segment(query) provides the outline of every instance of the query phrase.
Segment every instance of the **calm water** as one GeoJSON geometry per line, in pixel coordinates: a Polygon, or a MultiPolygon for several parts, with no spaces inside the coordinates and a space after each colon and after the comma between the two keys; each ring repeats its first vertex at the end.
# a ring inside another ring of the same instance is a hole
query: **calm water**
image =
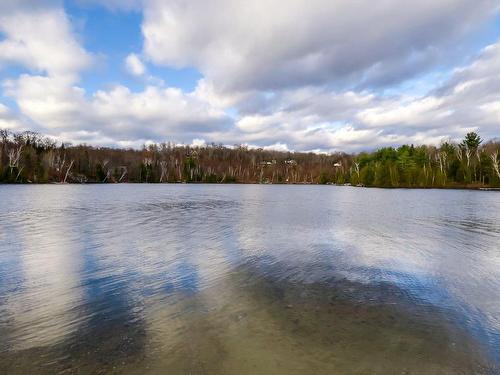
{"type": "Polygon", "coordinates": [[[420,190],[388,190],[322,186],[195,185],[93,185],[84,186],[0,186],[0,374],[57,373],[282,374],[500,374],[500,194],[495,192],[420,190]]]}

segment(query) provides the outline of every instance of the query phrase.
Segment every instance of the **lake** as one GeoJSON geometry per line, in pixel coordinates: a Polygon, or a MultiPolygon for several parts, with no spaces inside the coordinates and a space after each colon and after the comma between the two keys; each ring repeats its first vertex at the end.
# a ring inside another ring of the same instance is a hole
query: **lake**
{"type": "Polygon", "coordinates": [[[500,193],[458,190],[391,190],[328,186],[111,184],[107,185],[78,185],[0,186],[0,374],[65,373],[200,374],[500,374],[500,193]]]}

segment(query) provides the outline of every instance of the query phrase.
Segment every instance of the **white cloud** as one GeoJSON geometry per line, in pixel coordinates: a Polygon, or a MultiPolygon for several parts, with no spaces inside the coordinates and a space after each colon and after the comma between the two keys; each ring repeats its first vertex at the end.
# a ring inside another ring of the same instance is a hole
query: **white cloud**
{"type": "MultiPolygon", "coordinates": [[[[424,1],[405,4],[391,0],[370,4],[368,13],[364,2],[311,0],[307,2],[300,0],[260,2],[217,0],[213,3],[175,0],[168,2],[157,0],[102,4],[113,9],[136,9],[141,3],[144,7],[144,49],[141,55],[129,54],[124,61],[126,70],[147,86],[137,92],[119,83],[94,92],[84,91],[85,83],[80,81],[80,73],[92,63],[92,57],[79,42],[59,1],[40,2],[7,0],[0,4],[0,29],[6,36],[0,43],[0,66],[10,63],[26,67],[30,72],[3,81],[3,92],[17,103],[19,113],[0,103],[0,128],[20,129],[30,127],[66,141],[133,147],[165,140],[197,145],[213,142],[232,145],[238,143],[278,150],[334,150],[355,151],[405,143],[437,143],[443,138],[460,138],[467,130],[478,129],[485,139],[498,136],[500,105],[500,42],[487,47],[474,59],[439,82],[424,84],[432,89],[425,95],[400,94],[388,96],[377,89],[378,85],[402,81],[453,55],[451,45],[492,13],[492,0],[479,3],[465,0],[424,1]],[[149,76],[144,61],[157,64],[198,67],[204,75],[192,92],[166,86],[160,78],[149,76]]],[[[98,4],[100,0],[80,0],[88,4],[98,4]]]]}
{"type": "Polygon", "coordinates": [[[207,103],[198,99],[193,93],[185,93],[176,88],[163,88],[148,86],[143,92],[134,93],[124,86],[116,86],[107,91],[101,90],[93,94],[91,98],[87,98],[83,89],[64,79],[50,77],[23,75],[17,80],[8,81],[4,86],[6,93],[16,100],[22,113],[40,126],[51,135],[57,136],[62,133],[68,135],[72,132],[81,140],[84,133],[97,143],[99,138],[94,135],[99,134],[103,142],[110,143],[129,140],[146,139],[157,141],[173,139],[185,142],[203,134],[226,129],[230,122],[223,111],[213,108],[207,103]]]}
{"type": "Polygon", "coordinates": [[[138,55],[132,53],[127,56],[125,60],[125,64],[127,71],[131,74],[135,76],[141,76],[145,74],[146,70],[146,68],[141,60],[138,55]]]}
{"type": "Polygon", "coordinates": [[[92,56],[81,47],[73,34],[68,18],[63,9],[48,5],[44,7],[42,2],[31,4],[23,0],[18,3],[8,1],[0,5],[0,31],[5,35],[5,39],[0,42],[0,69],[2,64],[19,64],[35,72],[44,73],[54,76],[61,76],[74,77],[83,69],[87,68],[92,63],[92,56]]]}
{"type": "Polygon", "coordinates": [[[200,79],[197,84],[194,93],[195,96],[217,108],[226,108],[241,104],[244,100],[249,98],[249,93],[235,93],[227,94],[219,92],[215,87],[213,83],[204,79],[200,79]]]}
{"type": "MultiPolygon", "coordinates": [[[[19,109],[18,115],[0,103],[0,128],[22,128],[23,118],[38,130],[60,139],[93,143],[121,145],[140,145],[137,143],[173,139],[185,142],[201,135],[226,129],[230,123],[224,111],[211,105],[196,92],[187,93],[177,88],[163,86],[163,81],[148,76],[146,82],[154,83],[139,92],[133,92],[127,87],[120,85],[88,94],[79,84],[79,73],[89,65],[92,57],[77,41],[71,30],[68,18],[59,2],[22,2],[0,3],[0,30],[5,31],[6,38],[0,42],[0,62],[20,64],[37,74],[21,74],[18,78],[5,79],[2,83],[4,94],[15,100],[19,109]]],[[[126,65],[132,74],[144,75],[147,69],[137,55],[131,53],[126,60],[126,65]]]]}
{"type": "Polygon", "coordinates": [[[243,115],[236,123],[240,138],[253,144],[272,144],[283,141],[293,149],[347,150],[363,150],[388,145],[396,145],[404,143],[426,143],[437,144],[444,138],[460,139],[467,131],[478,130],[485,139],[498,137],[500,126],[500,41],[494,45],[486,47],[475,60],[466,66],[460,68],[442,85],[437,87],[426,96],[414,97],[402,95],[389,97],[361,92],[336,92],[325,88],[309,87],[277,92],[266,101],[260,103],[259,111],[243,115]]]}
{"type": "Polygon", "coordinates": [[[4,87],[6,94],[16,99],[16,101],[22,113],[29,118],[46,129],[55,129],[60,128],[73,129],[77,129],[88,125],[82,117],[82,115],[88,112],[87,104],[84,97],[84,93],[83,89],[72,85],[72,80],[64,77],[62,78],[56,77],[42,76],[23,75],[17,80],[9,80],[4,83],[4,87]]]}
{"type": "Polygon", "coordinates": [[[202,147],[206,146],[206,141],[203,139],[196,138],[192,140],[191,146],[196,147],[202,147]]]}
{"type": "Polygon", "coordinates": [[[282,143],[278,142],[277,143],[263,147],[263,149],[268,150],[278,151],[285,152],[290,151],[287,145],[287,144],[282,143]]]}
{"type": "Polygon", "coordinates": [[[23,124],[19,120],[14,114],[12,114],[8,107],[7,107],[1,103],[0,104],[0,129],[14,130],[18,130],[23,128],[23,124]]]}
{"type": "Polygon", "coordinates": [[[92,101],[92,107],[97,116],[109,123],[108,127],[117,127],[117,131],[123,130],[124,134],[128,134],[127,130],[134,130],[138,133],[150,133],[157,141],[162,137],[171,137],[185,141],[193,138],[192,134],[202,134],[226,127],[226,116],[224,112],[213,108],[206,103],[199,100],[192,94],[187,94],[176,88],[161,88],[150,86],[140,93],[132,93],[127,87],[119,86],[109,91],[97,91],[92,101]]]}
{"type": "Polygon", "coordinates": [[[438,143],[445,138],[459,139],[468,131],[478,129],[485,139],[498,137],[500,98],[500,66],[497,62],[500,52],[500,43],[488,47],[471,63],[459,69],[442,85],[424,97],[398,96],[387,97],[368,92],[342,91],[337,92],[324,87],[307,87],[278,91],[271,95],[256,91],[232,102],[229,97],[201,94],[202,81],[194,91],[186,93],[177,88],[149,86],[140,92],[132,92],[127,87],[119,85],[107,90],[101,90],[89,96],[82,89],[63,78],[23,75],[19,79],[6,82],[4,86],[6,93],[15,99],[24,115],[53,135],[93,143],[124,145],[137,145],[153,141],[172,140],[189,144],[193,139],[226,144],[242,143],[278,149],[307,150],[330,150],[359,151],[387,145],[397,145],[403,143],[438,143]],[[226,102],[248,110],[242,113],[230,116],[225,113],[226,102]]]}
{"type": "Polygon", "coordinates": [[[447,108],[440,109],[444,102],[444,98],[438,98],[430,96],[419,100],[414,100],[409,103],[405,103],[400,100],[396,101],[389,105],[383,104],[377,107],[369,108],[363,110],[357,114],[357,118],[363,123],[369,126],[382,127],[386,127],[392,125],[409,125],[427,122],[431,127],[433,122],[440,118],[451,114],[447,108]]]}
{"type": "Polygon", "coordinates": [[[236,124],[237,128],[243,132],[253,134],[268,130],[276,131],[280,125],[282,125],[286,120],[281,112],[277,112],[269,115],[253,115],[245,116],[238,120],[236,124]]]}
{"type": "Polygon", "coordinates": [[[498,101],[490,102],[486,103],[479,106],[479,108],[483,111],[485,116],[488,118],[493,118],[500,119],[500,100],[496,100],[498,101]]]}
{"type": "Polygon", "coordinates": [[[492,0],[478,2],[473,0],[427,0],[408,2],[396,0],[379,1],[323,0],[216,0],[208,2],[203,0],[173,1],[149,0],[144,3],[144,21],[142,27],[144,38],[144,52],[154,63],[180,67],[195,66],[221,90],[241,91],[253,89],[275,89],[322,83],[382,84],[398,82],[412,76],[457,52],[453,47],[458,41],[493,15],[496,2],[492,0]],[[445,57],[438,51],[448,49],[445,57]]]}

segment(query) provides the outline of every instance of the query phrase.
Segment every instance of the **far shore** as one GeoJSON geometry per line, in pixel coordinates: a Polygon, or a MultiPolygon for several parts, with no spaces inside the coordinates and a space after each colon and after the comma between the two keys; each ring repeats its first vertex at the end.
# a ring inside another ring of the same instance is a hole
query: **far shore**
{"type": "Polygon", "coordinates": [[[333,184],[331,183],[323,184],[307,182],[289,183],[273,183],[267,182],[263,183],[255,182],[221,182],[217,183],[197,182],[190,182],[178,181],[176,182],[119,182],[121,183],[115,182],[87,182],[83,183],[67,182],[57,182],[35,183],[31,182],[11,183],[0,183],[0,186],[33,185],[116,185],[180,185],[184,184],[189,185],[278,185],[282,186],[287,185],[298,185],[302,186],[306,185],[323,186],[349,187],[356,188],[378,189],[397,190],[465,190],[488,191],[500,191],[500,187],[462,185],[444,186],[400,186],[396,187],[388,186],[372,186],[345,184],[333,184]]]}

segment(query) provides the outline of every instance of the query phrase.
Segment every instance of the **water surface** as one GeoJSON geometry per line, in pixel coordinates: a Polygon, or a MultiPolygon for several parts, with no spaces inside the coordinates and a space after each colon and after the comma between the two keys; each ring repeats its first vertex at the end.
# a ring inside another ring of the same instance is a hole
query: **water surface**
{"type": "Polygon", "coordinates": [[[292,374],[499,374],[500,352],[500,194],[493,192],[441,190],[391,190],[320,186],[234,185],[125,185],[0,186],[0,374],[52,373],[292,374]]]}

